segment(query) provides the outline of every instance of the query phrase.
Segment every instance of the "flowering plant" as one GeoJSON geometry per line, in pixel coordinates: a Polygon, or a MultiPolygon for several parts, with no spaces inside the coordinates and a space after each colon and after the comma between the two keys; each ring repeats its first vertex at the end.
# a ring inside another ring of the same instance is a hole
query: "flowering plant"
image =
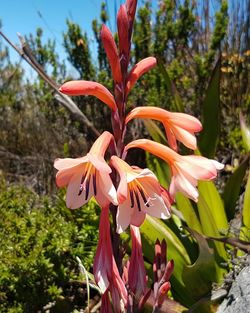
{"type": "Polygon", "coordinates": [[[93,267],[95,280],[102,293],[102,301],[101,312],[135,312],[141,309],[152,298],[154,313],[163,306],[170,286],[169,279],[174,267],[173,261],[166,262],[166,243],[157,241],[155,249],[155,259],[153,267],[155,281],[153,291],[147,287],[147,277],[143,259],[140,229],[147,215],[167,220],[171,214],[171,207],[178,191],[197,203],[199,195],[197,185],[199,180],[213,180],[217,175],[217,170],[224,168],[220,162],[196,155],[179,155],[178,150],[178,141],[193,151],[197,148],[195,133],[201,131],[202,126],[198,119],[185,113],[174,113],[153,106],[137,107],[127,114],[126,106],[129,93],[139,78],[157,64],[155,57],[149,57],[141,61],[129,70],[131,40],[137,0],[128,0],[119,9],[117,19],[119,45],[117,46],[109,29],[104,24],[101,31],[101,38],[109,61],[114,82],[114,90],[113,94],[104,86],[96,82],[83,80],[66,82],[59,89],[62,93],[73,96],[84,95],[91,95],[97,97],[111,109],[111,115],[112,133],[105,131],[98,137],[87,155],[76,159],[67,158],[55,160],[54,166],[58,171],[56,177],[57,187],[67,187],[66,205],[73,210],[82,206],[94,197],[102,209],[100,218],[99,233],[99,239],[93,267]],[[161,185],[153,172],[147,168],[143,169],[135,165],[128,164],[126,160],[129,150],[140,148],[162,159],[169,165],[171,172],[171,182],[168,190],[161,185]],[[141,139],[126,143],[126,131],[128,123],[134,118],[154,119],[163,123],[169,147],[149,139],[141,139]],[[119,235],[125,231],[130,226],[132,242],[132,250],[130,259],[123,265],[123,252],[119,235]],[[112,216],[112,228],[110,227],[109,212],[112,216]],[[110,158],[107,157],[108,150],[110,158]]]}

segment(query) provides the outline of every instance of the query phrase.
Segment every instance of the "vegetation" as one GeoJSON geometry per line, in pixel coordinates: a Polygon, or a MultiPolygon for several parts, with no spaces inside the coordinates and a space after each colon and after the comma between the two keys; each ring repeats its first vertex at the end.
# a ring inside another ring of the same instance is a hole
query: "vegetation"
{"type": "MultiPolygon", "coordinates": [[[[232,245],[211,240],[206,237],[223,237],[237,239],[234,243],[239,249],[239,238],[249,242],[249,189],[249,147],[247,143],[247,127],[250,109],[249,76],[250,43],[249,36],[249,1],[229,1],[202,0],[199,5],[190,0],[180,1],[160,0],[156,10],[152,9],[151,1],[145,1],[143,6],[138,9],[133,40],[132,59],[133,64],[150,55],[157,56],[159,66],[140,79],[128,98],[130,107],[147,104],[164,107],[170,110],[191,113],[203,120],[204,131],[199,138],[199,152],[208,157],[218,157],[227,167],[216,184],[201,183],[199,188],[203,198],[197,205],[182,196],[177,197],[177,214],[166,224],[147,221],[143,227],[146,261],[152,263],[153,251],[151,244],[157,239],[167,238],[169,258],[175,259],[176,267],[172,281],[174,298],[186,307],[194,306],[211,292],[213,282],[220,284],[225,274],[234,268],[231,261],[243,253],[231,249],[232,245]],[[184,237],[180,234],[180,226],[191,228],[183,231],[184,237]],[[245,118],[245,124],[239,120],[239,113],[245,118]],[[211,5],[216,6],[216,12],[212,12],[211,5]],[[148,238],[147,233],[150,229],[152,236],[148,238]],[[165,229],[160,232],[153,227],[165,229]],[[202,286],[197,294],[197,285],[202,286]],[[210,260],[204,265],[204,259],[210,260]],[[190,232],[194,237],[187,236],[190,232]]],[[[85,154],[95,138],[86,124],[81,123],[58,102],[51,87],[39,76],[33,80],[26,76],[20,63],[13,63],[9,56],[9,47],[0,39],[0,207],[1,250],[0,255],[0,312],[37,312],[55,300],[54,310],[67,312],[86,307],[86,294],[81,285],[85,278],[79,275],[76,256],[80,258],[87,269],[91,271],[92,261],[96,249],[99,210],[94,202],[77,211],[71,211],[64,206],[64,194],[56,190],[53,172],[53,162],[56,157],[77,157],[85,154]]],[[[89,79],[99,81],[111,90],[110,69],[100,40],[99,31],[102,23],[108,23],[108,17],[104,3],[101,8],[100,21],[95,20],[92,25],[97,45],[98,64],[94,61],[88,43],[89,39],[80,26],[68,20],[67,30],[63,35],[64,47],[68,57],[68,64],[61,61],[53,41],[44,42],[42,29],[38,29],[35,34],[27,34],[26,41],[32,54],[39,64],[58,85],[69,79],[89,79]],[[75,69],[75,78],[70,73],[69,66],[75,69]]],[[[109,111],[95,99],[78,97],[73,100],[90,121],[99,129],[109,129],[109,111]]],[[[145,124],[140,120],[129,124],[129,135],[135,139],[141,137],[147,132],[155,139],[162,141],[161,128],[154,124],[145,124]]],[[[168,186],[167,168],[158,160],[143,154],[133,155],[135,164],[146,164],[156,172],[163,185],[168,186]]],[[[203,312],[214,312],[209,300],[202,308],[203,312]]]]}

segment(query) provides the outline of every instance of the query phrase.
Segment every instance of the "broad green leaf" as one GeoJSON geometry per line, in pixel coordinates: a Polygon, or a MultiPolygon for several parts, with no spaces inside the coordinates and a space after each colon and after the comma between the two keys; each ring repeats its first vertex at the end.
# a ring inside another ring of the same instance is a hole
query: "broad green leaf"
{"type": "MultiPolygon", "coordinates": [[[[247,184],[246,185],[245,193],[244,197],[243,212],[242,211],[243,223],[244,225],[247,229],[249,233],[250,229],[250,171],[249,171],[247,184]]],[[[249,234],[248,235],[249,237],[249,234]]]]}
{"type": "Polygon", "coordinates": [[[230,220],[234,217],[235,213],[235,209],[237,200],[240,194],[241,184],[249,165],[249,163],[250,155],[248,155],[229,178],[225,186],[222,197],[224,201],[225,210],[227,215],[228,220],[230,220]]]}
{"type": "Polygon", "coordinates": [[[174,109],[179,112],[184,112],[184,107],[181,99],[175,85],[171,79],[163,63],[159,60],[158,61],[158,66],[160,71],[162,75],[167,88],[171,94],[174,102],[174,109]]]}
{"type": "MultiPolygon", "coordinates": [[[[199,196],[198,207],[201,203],[200,199],[206,202],[206,204],[211,214],[211,216],[215,224],[216,229],[217,229],[216,233],[214,233],[214,235],[223,233],[227,233],[226,232],[228,228],[228,223],[224,207],[223,202],[219,193],[213,182],[209,181],[200,181],[198,184],[199,196]]],[[[210,221],[205,219],[202,223],[206,224],[210,221]]]]}
{"type": "MultiPolygon", "coordinates": [[[[199,182],[199,199],[197,205],[199,213],[200,219],[201,224],[203,232],[202,233],[206,235],[216,237],[220,237],[222,231],[227,229],[228,225],[224,222],[226,221],[225,212],[223,214],[220,209],[220,205],[221,205],[220,201],[218,202],[212,198],[210,198],[211,194],[208,190],[206,195],[206,184],[209,191],[209,184],[212,182],[199,182]],[[215,206],[212,204],[215,203],[215,206]]],[[[214,244],[218,253],[218,257],[223,259],[227,259],[227,255],[223,244],[219,242],[215,242],[214,244]]],[[[218,278],[222,276],[223,272],[218,269],[218,278]]],[[[211,188],[212,192],[215,189],[211,188]]],[[[214,196],[217,193],[213,193],[214,196]]]]}
{"type": "Polygon", "coordinates": [[[199,232],[202,232],[202,228],[198,218],[196,214],[195,210],[190,200],[186,197],[180,193],[177,193],[175,198],[176,204],[177,209],[181,212],[188,226],[199,232]]]}
{"type": "Polygon", "coordinates": [[[195,281],[195,283],[190,290],[194,299],[199,299],[203,297],[209,293],[211,289],[212,282],[216,281],[216,274],[215,276],[216,271],[214,254],[213,250],[208,245],[207,241],[197,232],[188,228],[188,230],[196,240],[199,247],[199,255],[196,261],[191,265],[185,265],[182,277],[184,282],[187,287],[190,286],[190,282],[195,281]]]}
{"type": "Polygon", "coordinates": [[[240,122],[242,137],[244,146],[247,152],[250,152],[250,129],[246,124],[245,120],[241,112],[240,115],[240,122]]]}
{"type": "Polygon", "coordinates": [[[207,157],[212,158],[214,157],[218,140],[219,135],[220,123],[220,107],[219,109],[220,103],[220,67],[221,63],[219,58],[211,76],[210,82],[207,90],[204,102],[202,106],[202,119],[203,129],[199,137],[199,148],[202,154],[207,157]]]}

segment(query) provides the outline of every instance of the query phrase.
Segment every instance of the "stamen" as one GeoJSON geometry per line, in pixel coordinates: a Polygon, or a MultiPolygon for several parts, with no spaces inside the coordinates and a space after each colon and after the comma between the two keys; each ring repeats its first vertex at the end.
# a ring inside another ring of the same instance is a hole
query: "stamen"
{"type": "Polygon", "coordinates": [[[93,185],[94,194],[96,197],[97,192],[96,177],[96,170],[93,175],[93,181],[92,179],[93,185]]]}
{"type": "Polygon", "coordinates": [[[83,190],[83,185],[81,184],[79,189],[78,196],[80,196],[82,194],[83,190]]]}
{"type": "Polygon", "coordinates": [[[141,211],[141,208],[139,196],[137,192],[135,190],[134,192],[136,199],[136,201],[138,206],[138,210],[141,211]]]}
{"type": "Polygon", "coordinates": [[[147,199],[143,190],[140,186],[137,185],[137,189],[138,189],[144,202],[147,207],[151,206],[149,204],[149,199],[147,199]]]}
{"type": "Polygon", "coordinates": [[[89,193],[90,181],[90,177],[88,177],[86,181],[85,188],[85,193],[86,191],[85,196],[85,200],[89,199],[88,198],[89,193]]]}
{"type": "Polygon", "coordinates": [[[135,207],[134,206],[134,195],[133,190],[130,189],[130,196],[131,204],[131,208],[135,207]]]}
{"type": "Polygon", "coordinates": [[[81,179],[81,183],[80,184],[78,196],[80,196],[82,194],[84,187],[83,189],[83,185],[87,172],[86,170],[81,179]]]}

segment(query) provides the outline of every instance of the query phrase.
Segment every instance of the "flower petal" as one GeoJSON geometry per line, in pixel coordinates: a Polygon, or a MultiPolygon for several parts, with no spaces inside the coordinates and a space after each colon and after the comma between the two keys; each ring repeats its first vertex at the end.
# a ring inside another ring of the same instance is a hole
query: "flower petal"
{"type": "Polygon", "coordinates": [[[114,80],[118,83],[122,81],[122,75],[121,70],[119,57],[116,44],[113,37],[111,32],[106,25],[103,25],[101,31],[101,36],[102,42],[110,64],[112,73],[114,80]]]}
{"type": "Polygon", "coordinates": [[[57,171],[56,178],[56,183],[58,187],[64,187],[68,185],[72,177],[73,176],[80,171],[81,172],[83,172],[84,166],[83,164],[80,164],[71,168],[69,168],[63,169],[58,172],[57,171]]]}
{"type": "Polygon", "coordinates": [[[97,176],[97,193],[95,197],[100,206],[102,207],[107,206],[111,201],[114,205],[118,205],[117,197],[117,193],[109,174],[105,173],[98,173],[97,176]]]}
{"type": "Polygon", "coordinates": [[[90,184],[89,189],[89,193],[87,199],[85,199],[85,192],[83,192],[79,195],[78,196],[81,183],[82,176],[82,172],[79,171],[72,176],[68,185],[66,196],[66,203],[67,207],[71,209],[75,209],[80,207],[84,205],[92,197],[94,193],[92,184],[90,184]]]}
{"type": "Polygon", "coordinates": [[[109,106],[112,110],[116,111],[116,103],[114,98],[107,88],[100,84],[96,82],[90,81],[80,80],[78,81],[70,81],[63,84],[59,89],[59,91],[65,94],[73,96],[87,95],[91,95],[96,97],[109,106]]]}
{"type": "Polygon", "coordinates": [[[126,199],[122,204],[119,204],[117,211],[116,221],[117,225],[117,233],[119,234],[126,230],[126,229],[129,225],[131,221],[131,215],[133,214],[134,208],[131,208],[130,203],[130,199],[126,199]]]}
{"type": "Polygon", "coordinates": [[[149,58],[146,58],[137,63],[131,70],[128,75],[126,87],[126,94],[128,94],[139,78],[144,74],[154,67],[157,63],[156,58],[152,57],[147,57],[149,58]]]}
{"type": "Polygon", "coordinates": [[[76,158],[77,159],[69,158],[65,158],[63,159],[59,158],[54,161],[54,167],[58,170],[62,170],[71,168],[76,166],[80,164],[88,162],[88,158],[85,156],[86,157],[76,158]]]}

